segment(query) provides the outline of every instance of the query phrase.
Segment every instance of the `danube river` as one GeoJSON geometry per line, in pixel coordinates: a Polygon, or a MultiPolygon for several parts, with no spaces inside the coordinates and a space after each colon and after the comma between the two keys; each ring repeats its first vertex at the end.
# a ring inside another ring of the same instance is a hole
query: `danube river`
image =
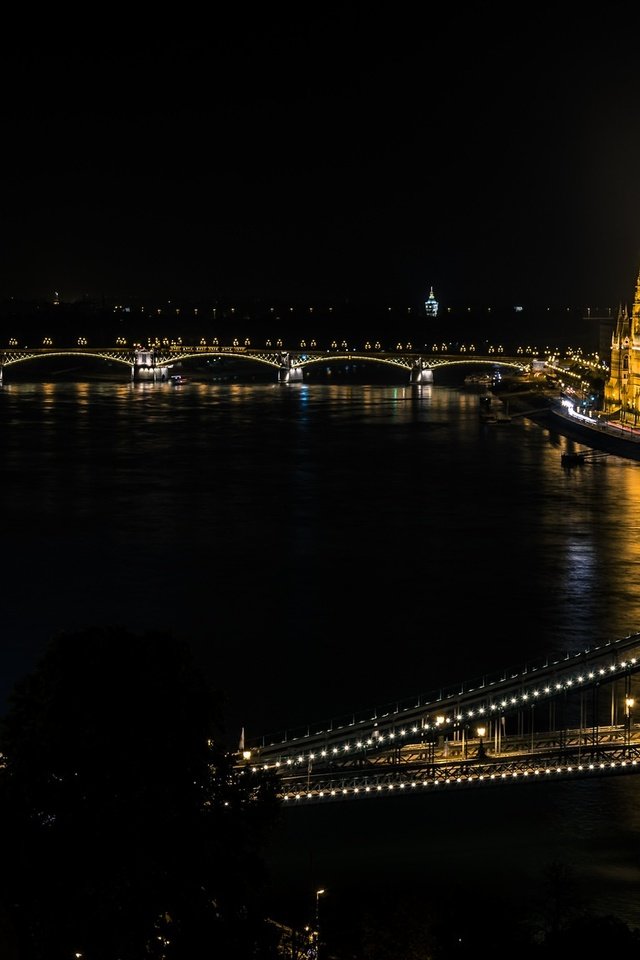
{"type": "MultiPolygon", "coordinates": [[[[0,654],[3,698],[53,633],[96,623],[167,629],[189,640],[213,687],[223,692],[227,742],[235,748],[243,727],[248,738],[403,698],[543,654],[572,650],[640,630],[640,464],[610,457],[567,470],[560,462],[570,443],[522,417],[503,424],[480,423],[478,394],[450,382],[418,387],[359,382],[335,370],[325,381],[295,385],[236,381],[146,385],[112,382],[6,382],[0,393],[3,464],[3,636],[0,654]]],[[[640,835],[639,777],[566,784],[501,787],[417,798],[357,801],[284,813],[270,856],[272,908],[284,921],[292,907],[313,910],[315,889],[327,888],[323,909],[328,923],[374,893],[431,888],[473,890],[497,911],[504,893],[533,899],[552,863],[570,865],[584,894],[633,925],[639,925],[640,835]]]]}

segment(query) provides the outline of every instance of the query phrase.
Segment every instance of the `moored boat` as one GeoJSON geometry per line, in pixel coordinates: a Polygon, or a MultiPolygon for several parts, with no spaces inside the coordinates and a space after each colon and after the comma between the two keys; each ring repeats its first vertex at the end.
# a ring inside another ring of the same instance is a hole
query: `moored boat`
{"type": "Polygon", "coordinates": [[[581,465],[586,462],[586,453],[580,452],[569,452],[561,454],[561,462],[563,466],[570,466],[581,465]]]}
{"type": "Polygon", "coordinates": [[[480,375],[474,374],[476,375],[469,375],[464,378],[464,386],[469,387],[491,387],[495,381],[495,378],[489,374],[484,374],[480,375]]]}
{"type": "Polygon", "coordinates": [[[503,424],[511,422],[511,417],[509,414],[508,404],[503,403],[501,399],[490,394],[486,394],[479,398],[479,410],[480,418],[483,423],[499,423],[503,424]]]}

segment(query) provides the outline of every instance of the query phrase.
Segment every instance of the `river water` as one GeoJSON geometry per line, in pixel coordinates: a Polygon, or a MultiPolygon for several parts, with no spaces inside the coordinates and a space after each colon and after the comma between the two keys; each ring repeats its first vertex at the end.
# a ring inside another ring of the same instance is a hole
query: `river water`
{"type": "MultiPolygon", "coordinates": [[[[567,470],[560,461],[570,442],[521,417],[499,426],[479,422],[478,393],[451,382],[424,386],[359,382],[335,371],[322,382],[283,385],[266,382],[188,382],[181,386],[106,382],[7,382],[0,391],[0,431],[3,456],[3,637],[0,653],[3,698],[55,631],[98,623],[170,630],[188,639],[214,688],[223,692],[227,742],[235,747],[243,727],[248,738],[389,702],[537,657],[622,636],[640,629],[640,464],[611,457],[567,470]]],[[[637,776],[569,784],[453,792],[446,797],[358,801],[285,814],[270,856],[272,907],[283,916],[294,901],[308,906],[318,885],[327,888],[326,913],[345,911],[372,886],[399,890],[426,882],[464,882],[486,891],[517,890],[531,897],[550,863],[569,863],[588,894],[627,922],[640,926],[640,819],[637,776]]]]}

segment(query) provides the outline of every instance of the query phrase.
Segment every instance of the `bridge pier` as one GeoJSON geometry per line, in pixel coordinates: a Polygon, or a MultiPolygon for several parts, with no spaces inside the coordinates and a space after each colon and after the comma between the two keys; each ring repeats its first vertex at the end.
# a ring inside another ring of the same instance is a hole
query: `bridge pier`
{"type": "Polygon", "coordinates": [[[153,349],[136,349],[134,356],[134,362],[131,368],[131,379],[135,382],[155,382],[168,380],[169,374],[169,370],[168,366],[157,366],[155,352],[153,349]]]}
{"type": "Polygon", "coordinates": [[[302,382],[303,378],[303,372],[301,367],[293,367],[290,353],[283,353],[281,356],[281,365],[278,371],[278,382],[285,383],[302,382]]]}
{"type": "Polygon", "coordinates": [[[418,384],[433,383],[433,371],[422,358],[418,358],[415,362],[410,374],[410,384],[418,384]]]}

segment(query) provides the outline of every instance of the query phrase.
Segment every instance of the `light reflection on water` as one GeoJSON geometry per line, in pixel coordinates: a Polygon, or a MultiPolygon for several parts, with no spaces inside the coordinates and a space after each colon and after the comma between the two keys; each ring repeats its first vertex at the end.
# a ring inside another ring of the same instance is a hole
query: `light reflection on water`
{"type": "Polygon", "coordinates": [[[255,653],[257,633],[278,616],[278,652],[269,669],[272,693],[287,691],[289,704],[269,701],[269,709],[236,704],[257,729],[325,716],[329,707],[321,684],[336,675],[332,651],[339,648],[344,690],[335,690],[336,708],[402,697],[418,681],[423,686],[523,660],[541,651],[571,649],[636,630],[639,621],[637,575],[640,548],[640,475],[636,464],[613,458],[568,471],[559,465],[566,442],[527,421],[496,428],[478,423],[476,395],[438,387],[226,385],[133,385],[128,384],[37,384],[5,386],[0,396],[5,500],[5,546],[28,554],[49,603],[34,627],[62,626],[73,613],[88,617],[107,603],[118,619],[154,622],[161,606],[168,627],[192,630],[206,648],[211,605],[217,605],[216,626],[232,625],[255,653]],[[415,663],[396,657],[383,677],[366,665],[373,645],[382,650],[390,643],[415,663]],[[313,661],[318,682],[303,689],[295,682],[303,665],[313,661]],[[130,594],[151,598],[145,618],[132,612],[130,594]],[[59,562],[39,549],[47,536],[59,562]],[[226,615],[240,602],[243,616],[226,615]]]}
{"type": "MultiPolygon", "coordinates": [[[[6,690],[52,632],[94,622],[125,623],[133,628],[164,627],[190,639],[213,684],[225,692],[229,739],[235,740],[242,725],[251,736],[410,696],[550,652],[578,649],[640,628],[640,472],[636,463],[611,458],[567,471],[559,461],[569,442],[526,420],[496,427],[479,423],[477,394],[439,386],[223,384],[144,385],[96,383],[6,384],[0,392],[5,564],[1,668],[6,690]]],[[[407,804],[415,825],[437,812],[439,825],[430,850],[442,869],[453,851],[461,864],[465,849],[505,871],[515,868],[517,850],[530,871],[556,852],[575,861],[627,914],[638,877],[636,777],[531,792],[526,803],[479,791],[434,806],[407,804]]],[[[404,844],[390,818],[378,848],[416,868],[429,851],[404,844]]],[[[345,876],[362,861],[345,831],[360,813],[320,814],[352,854],[345,876]]],[[[289,839],[305,850],[310,836],[299,816],[301,835],[289,839]]]]}

